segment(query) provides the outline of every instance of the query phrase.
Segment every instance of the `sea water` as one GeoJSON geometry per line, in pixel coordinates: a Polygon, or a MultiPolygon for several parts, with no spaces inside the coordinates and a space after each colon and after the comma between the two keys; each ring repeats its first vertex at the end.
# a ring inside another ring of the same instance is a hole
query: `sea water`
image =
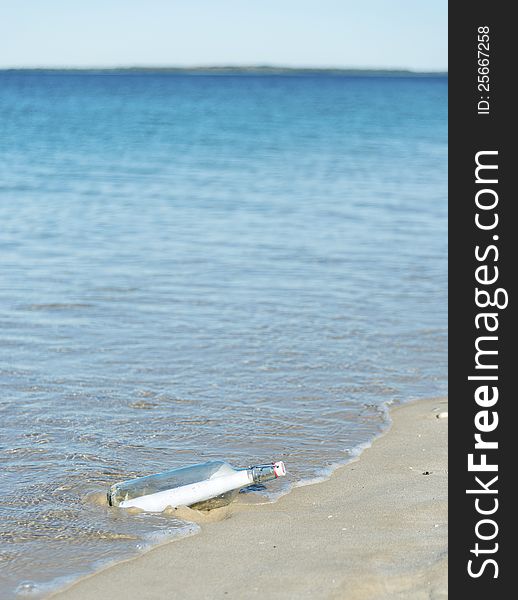
{"type": "Polygon", "coordinates": [[[132,514],[105,506],[104,493],[116,481],[221,457],[237,466],[283,459],[287,463],[290,483],[269,487],[272,494],[321,476],[371,442],[387,425],[386,403],[446,393],[447,121],[447,79],[443,77],[395,77],[211,75],[128,72],[10,72],[0,72],[0,473],[0,596],[41,595],[73,578],[175,535],[195,534],[197,526],[168,515],[132,514]]]}

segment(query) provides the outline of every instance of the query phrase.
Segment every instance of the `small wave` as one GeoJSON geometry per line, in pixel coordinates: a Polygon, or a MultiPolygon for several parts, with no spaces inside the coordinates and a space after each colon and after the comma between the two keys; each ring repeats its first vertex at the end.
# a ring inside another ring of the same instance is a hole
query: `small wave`
{"type": "Polygon", "coordinates": [[[149,402],[142,400],[129,404],[129,407],[135,409],[146,410],[150,410],[155,408],[160,405],[156,403],[149,402]]]}
{"type": "Polygon", "coordinates": [[[74,310],[94,307],[95,305],[91,303],[33,303],[35,304],[23,305],[19,308],[22,310],[33,311],[61,311],[74,310]]]}

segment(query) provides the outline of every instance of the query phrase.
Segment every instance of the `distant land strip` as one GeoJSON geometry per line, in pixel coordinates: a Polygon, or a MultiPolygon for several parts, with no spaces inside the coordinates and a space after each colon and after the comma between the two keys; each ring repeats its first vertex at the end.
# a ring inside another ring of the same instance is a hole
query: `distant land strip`
{"type": "Polygon", "coordinates": [[[447,71],[416,71],[401,69],[365,69],[343,68],[320,68],[308,67],[304,68],[276,66],[266,66],[205,66],[183,67],[160,67],[146,66],[124,67],[34,67],[0,68],[0,72],[37,72],[60,73],[150,73],[208,75],[294,75],[318,75],[355,76],[367,77],[371,76],[404,77],[447,77],[447,71]]]}

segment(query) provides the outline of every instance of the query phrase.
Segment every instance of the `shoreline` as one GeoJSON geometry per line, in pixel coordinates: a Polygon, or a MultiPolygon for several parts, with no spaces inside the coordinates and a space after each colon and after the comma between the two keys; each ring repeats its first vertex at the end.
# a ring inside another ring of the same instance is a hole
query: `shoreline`
{"type": "MultiPolygon", "coordinates": [[[[233,503],[227,510],[215,511],[196,519],[202,530],[195,535],[158,546],[139,556],[107,567],[47,596],[56,600],[98,600],[99,596],[122,595],[125,599],[178,598],[184,599],[221,598],[345,598],[353,600],[392,598],[447,598],[447,419],[438,418],[439,413],[447,411],[447,399],[416,400],[390,409],[390,427],[354,460],[335,470],[329,479],[315,484],[296,487],[272,504],[233,503]]],[[[190,508],[177,516],[189,519],[190,508]]]]}

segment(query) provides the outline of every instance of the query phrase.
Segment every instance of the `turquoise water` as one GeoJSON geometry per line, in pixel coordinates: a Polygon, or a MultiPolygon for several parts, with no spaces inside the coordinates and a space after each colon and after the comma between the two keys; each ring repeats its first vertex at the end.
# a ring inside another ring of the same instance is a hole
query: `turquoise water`
{"type": "Polygon", "coordinates": [[[0,386],[1,437],[0,456],[0,597],[37,596],[108,561],[124,558],[164,538],[196,531],[196,527],[164,514],[131,516],[103,505],[99,498],[114,481],[219,457],[238,465],[285,459],[290,475],[283,487],[272,483],[266,493],[274,496],[296,483],[320,476],[370,442],[386,425],[386,403],[446,393],[447,78],[438,78],[251,75],[211,76],[146,73],[0,73],[0,386]]]}

